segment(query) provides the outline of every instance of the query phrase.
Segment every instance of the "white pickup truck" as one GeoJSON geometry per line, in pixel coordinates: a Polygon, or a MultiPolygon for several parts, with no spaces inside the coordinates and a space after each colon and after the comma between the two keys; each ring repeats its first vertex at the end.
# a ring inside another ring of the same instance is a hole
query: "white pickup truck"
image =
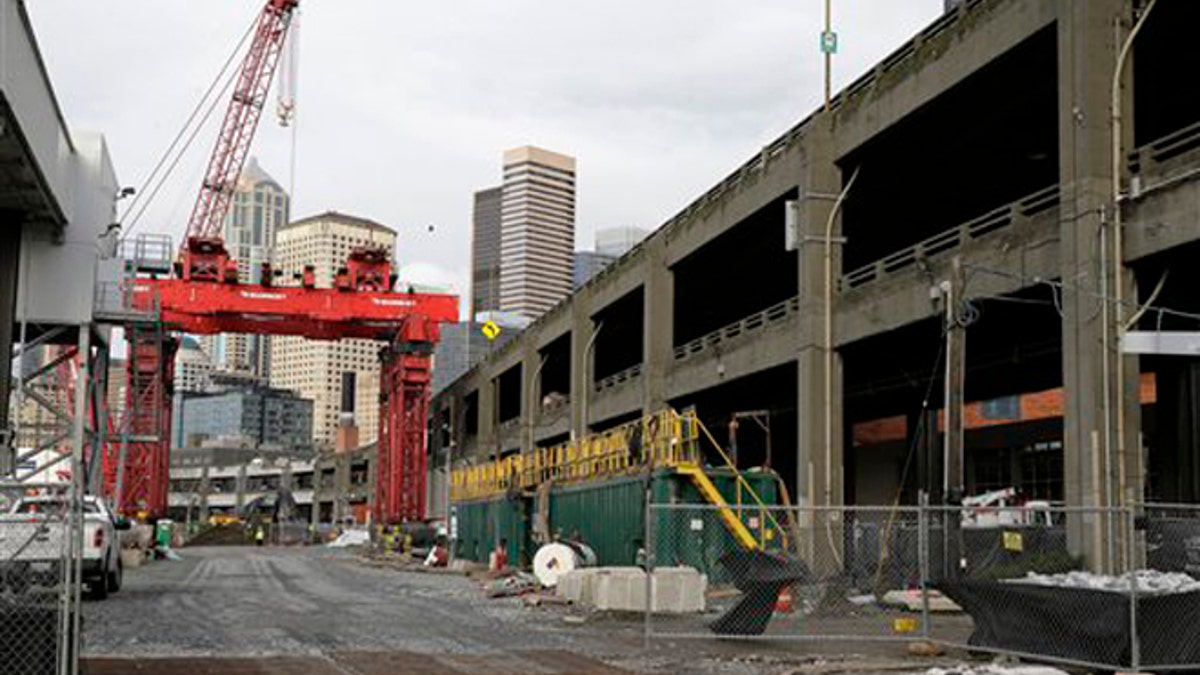
{"type": "MultiPolygon", "coordinates": [[[[28,496],[18,500],[6,514],[0,515],[0,594],[6,590],[19,593],[38,587],[53,587],[59,583],[62,573],[62,563],[68,550],[64,522],[66,502],[63,496],[28,496]]],[[[129,529],[129,521],[114,517],[102,500],[92,497],[84,497],[84,537],[82,553],[82,577],[93,599],[102,600],[121,588],[122,569],[118,531],[129,529]]]]}

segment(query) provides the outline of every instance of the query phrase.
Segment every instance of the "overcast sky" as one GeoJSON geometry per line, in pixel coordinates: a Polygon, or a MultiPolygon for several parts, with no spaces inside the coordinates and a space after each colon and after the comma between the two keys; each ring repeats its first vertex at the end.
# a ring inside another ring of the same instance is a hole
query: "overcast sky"
{"type": "MultiPolygon", "coordinates": [[[[499,182],[502,150],[531,143],[578,157],[577,248],[590,248],[596,228],[631,225],[654,229],[817,106],[822,98],[822,62],[818,48],[823,0],[557,0],[456,0],[450,3],[383,0],[303,0],[300,35],[298,126],[293,216],[299,217],[331,209],[375,219],[399,231],[398,256],[405,278],[467,290],[472,192],[499,182]]],[[[140,186],[261,7],[261,0],[32,0],[26,3],[55,89],[70,127],[104,132],[122,184],[140,186]]],[[[834,0],[834,20],[841,44],[834,68],[835,87],[844,86],[940,14],[943,0],[834,0]]],[[[215,118],[147,211],[137,230],[182,233],[215,133],[215,118]]],[[[275,125],[273,100],[251,151],[285,188],[290,182],[292,132],[275,125]]]]}

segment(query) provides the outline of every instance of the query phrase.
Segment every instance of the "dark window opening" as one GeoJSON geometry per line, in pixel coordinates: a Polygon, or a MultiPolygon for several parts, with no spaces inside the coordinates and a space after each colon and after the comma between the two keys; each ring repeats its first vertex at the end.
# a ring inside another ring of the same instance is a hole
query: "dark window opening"
{"type": "Polygon", "coordinates": [[[522,410],[521,400],[522,396],[522,364],[517,364],[506,371],[496,378],[498,421],[503,423],[520,417],[522,410]]]}
{"type": "Polygon", "coordinates": [[[544,359],[541,369],[539,386],[541,399],[538,403],[540,409],[545,410],[562,406],[569,400],[571,385],[571,333],[568,332],[551,342],[539,351],[539,356],[544,359]]]}
{"type": "Polygon", "coordinates": [[[838,161],[845,182],[856,168],[861,171],[843,206],[843,230],[846,237],[843,270],[848,273],[1058,183],[1058,132],[1057,39],[1055,26],[1043,29],[838,161]]]}
{"type": "Polygon", "coordinates": [[[798,281],[797,254],[785,250],[785,201],[797,198],[797,190],[793,190],[775,199],[730,229],[699,248],[674,266],[674,344],[678,346],[734,323],[797,295],[798,281]]]}
{"type": "Polygon", "coordinates": [[[640,286],[593,315],[593,320],[602,326],[593,346],[593,381],[597,382],[633,367],[643,362],[644,289],[640,286]]]}
{"type": "Polygon", "coordinates": [[[477,436],[479,432],[479,391],[473,391],[465,396],[462,401],[463,409],[462,415],[464,428],[463,430],[464,436],[468,438],[477,436]]]}
{"type": "Polygon", "coordinates": [[[1134,145],[1141,146],[1200,121],[1200,89],[1190,84],[1191,74],[1200,71],[1200,52],[1192,43],[1192,34],[1200,22],[1200,2],[1175,0],[1170,2],[1158,2],[1135,40],[1132,58],[1134,109],[1134,145]]]}

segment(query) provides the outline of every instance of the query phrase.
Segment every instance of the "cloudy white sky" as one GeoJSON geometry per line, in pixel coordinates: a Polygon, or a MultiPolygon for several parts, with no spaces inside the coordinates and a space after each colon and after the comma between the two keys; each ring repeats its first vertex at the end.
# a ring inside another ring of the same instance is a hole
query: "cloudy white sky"
{"type": "MultiPolygon", "coordinates": [[[[398,230],[402,275],[419,282],[445,284],[466,293],[472,191],[497,183],[503,149],[529,143],[574,155],[579,163],[576,248],[591,248],[594,229],[627,224],[653,229],[821,103],[823,65],[818,49],[823,0],[455,0],[451,3],[384,0],[303,0],[300,35],[298,127],[293,215],[302,216],[331,209],[376,219],[398,230]]],[[[103,131],[123,184],[140,186],[262,5],[260,0],[31,0],[26,3],[66,119],[73,128],[103,131]]],[[[941,13],[942,0],[834,0],[834,19],[841,43],[834,70],[834,86],[844,86],[941,13]]],[[[216,132],[210,124],[153,203],[137,229],[181,234],[216,132]]],[[[292,135],[265,115],[252,154],[285,187],[289,182],[292,135]]]]}

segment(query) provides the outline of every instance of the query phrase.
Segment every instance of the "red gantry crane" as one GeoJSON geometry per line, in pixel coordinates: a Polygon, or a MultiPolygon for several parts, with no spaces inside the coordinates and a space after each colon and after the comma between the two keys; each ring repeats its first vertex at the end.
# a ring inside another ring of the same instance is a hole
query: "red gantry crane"
{"type": "Polygon", "coordinates": [[[367,338],[389,343],[381,352],[381,405],[376,492],[373,513],[377,523],[415,522],[425,518],[425,462],[426,416],[430,394],[432,349],[439,337],[439,323],[458,320],[458,299],[453,295],[394,292],[396,279],[386,250],[357,248],[335,276],[332,288],[316,288],[314,266],[305,266],[297,286],[276,286],[277,272],[264,263],[259,283],[239,282],[236,262],[228,256],[220,233],[262,112],[298,0],[268,0],[257,20],[252,41],[236,79],[233,94],[190,219],[185,240],[171,276],[139,275],[129,293],[133,309],[156,320],[134,322],[125,327],[128,342],[126,411],[120,447],[110,445],[104,455],[104,490],[122,512],[162,516],[167,508],[173,368],[178,332],[202,335],[229,333],[300,336],[311,339],[367,338]]]}

